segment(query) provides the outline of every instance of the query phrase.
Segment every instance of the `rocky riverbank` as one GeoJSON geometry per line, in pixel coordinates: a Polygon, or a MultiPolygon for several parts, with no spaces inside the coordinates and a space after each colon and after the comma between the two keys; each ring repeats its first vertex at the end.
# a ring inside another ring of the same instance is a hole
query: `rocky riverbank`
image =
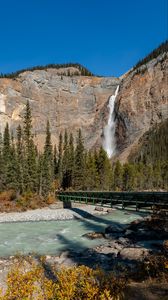
{"type": "Polygon", "coordinates": [[[114,225],[106,227],[105,232],[90,232],[84,235],[90,239],[102,239],[101,245],[91,249],[85,250],[82,252],[75,251],[71,252],[67,251],[56,257],[48,256],[47,257],[48,262],[56,264],[58,266],[62,265],[71,266],[75,264],[83,264],[92,267],[97,265],[106,270],[115,270],[117,273],[121,268],[121,270],[126,267],[134,271],[139,263],[152,256],[162,256],[168,257],[168,221],[167,217],[158,217],[148,216],[143,219],[134,221],[127,225],[122,226],[120,225],[114,225]]]}
{"type": "Polygon", "coordinates": [[[92,205],[82,205],[78,204],[77,206],[78,208],[79,206],[83,213],[82,215],[75,210],[76,206],[75,204],[71,209],[62,208],[58,208],[58,205],[53,204],[48,206],[49,207],[32,210],[28,210],[24,212],[22,212],[0,213],[0,223],[10,222],[14,222],[41,221],[63,220],[80,219],[91,216],[92,215],[101,215],[106,214],[112,210],[110,209],[103,208],[99,207],[96,207],[92,205]]]}
{"type": "MultiPolygon", "coordinates": [[[[168,221],[167,216],[149,216],[142,219],[134,221],[126,225],[111,225],[105,228],[104,232],[90,232],[84,236],[93,239],[97,238],[102,240],[101,245],[82,251],[78,251],[78,249],[72,251],[68,250],[63,252],[56,256],[50,255],[45,256],[42,260],[39,255],[35,254],[29,255],[26,259],[32,258],[38,265],[42,261],[47,271],[64,266],[70,267],[76,265],[85,265],[94,268],[98,266],[106,271],[112,271],[121,276],[127,276],[129,279],[138,281],[143,279],[145,280],[149,277],[161,280],[168,280],[168,221]]],[[[12,266],[17,263],[20,257],[12,256],[0,260],[0,287],[4,288],[7,274],[12,266]]],[[[85,210],[86,215],[91,213],[106,213],[108,212],[97,211],[94,206],[88,207],[85,210]]],[[[47,211],[55,211],[54,207],[47,210],[47,211]]],[[[76,214],[72,216],[77,218],[76,214]]],[[[65,210],[65,215],[68,210],[65,210]]]]}

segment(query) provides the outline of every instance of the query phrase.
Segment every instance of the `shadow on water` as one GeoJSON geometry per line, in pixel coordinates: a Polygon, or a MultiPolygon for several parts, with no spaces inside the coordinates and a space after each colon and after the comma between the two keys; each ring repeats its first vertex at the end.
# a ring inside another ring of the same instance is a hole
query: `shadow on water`
{"type": "Polygon", "coordinates": [[[100,253],[95,250],[96,249],[90,248],[84,248],[86,247],[81,248],[81,244],[82,243],[71,240],[69,240],[65,237],[59,234],[58,237],[59,242],[65,245],[63,251],[65,251],[65,255],[64,259],[63,264],[74,265],[84,265],[86,266],[94,269],[98,267],[105,271],[111,271],[115,273],[117,275],[124,273],[126,275],[125,271],[126,269],[125,267],[129,268],[133,266],[135,267],[137,265],[137,261],[133,259],[124,259],[119,256],[120,255],[116,256],[112,253],[100,253]]]}
{"type": "MultiPolygon", "coordinates": [[[[122,259],[118,253],[116,254],[113,252],[105,253],[97,251],[93,248],[89,248],[84,244],[84,240],[80,239],[81,240],[71,238],[71,234],[67,237],[60,233],[58,233],[57,236],[58,242],[62,245],[61,250],[60,256],[60,260],[59,264],[71,266],[76,265],[84,265],[88,267],[93,268],[99,267],[105,271],[112,271],[117,275],[123,274],[123,270],[125,270],[125,266],[129,267],[136,266],[137,261],[128,259],[122,259]]],[[[128,224],[122,224],[118,221],[114,220],[108,220],[100,216],[96,216],[89,213],[80,208],[69,207],[69,209],[77,214],[76,219],[77,219],[76,226],[78,226],[80,221],[80,226],[84,226],[89,232],[104,232],[106,226],[113,226],[122,229],[128,224]]],[[[38,259],[42,266],[45,272],[46,277],[56,281],[56,276],[52,270],[52,266],[50,262],[42,261],[42,263],[40,259],[40,255],[37,255],[36,259],[38,259]]],[[[103,238],[100,241],[100,245],[107,245],[110,241],[107,239],[103,238]]],[[[137,213],[137,215],[137,219],[141,214],[137,213]]],[[[115,236],[114,239],[118,239],[115,236]]]]}
{"type": "MultiPolygon", "coordinates": [[[[86,212],[81,209],[75,208],[71,208],[71,210],[79,215],[79,219],[81,223],[82,221],[82,226],[86,229],[90,231],[102,232],[102,231],[104,232],[105,227],[108,226],[114,226],[122,229],[123,227],[123,225],[118,222],[112,220],[108,220],[100,217],[98,217],[86,212]]],[[[77,216],[76,218],[78,218],[77,216]]]]}
{"type": "MultiPolygon", "coordinates": [[[[65,263],[68,258],[72,263],[79,265],[85,265],[89,267],[96,268],[94,267],[99,266],[105,270],[111,270],[116,268],[117,263],[120,263],[121,261],[120,257],[116,257],[113,253],[101,253],[97,252],[94,248],[90,248],[86,247],[82,241],[75,239],[68,238],[61,234],[57,234],[57,239],[62,245],[62,252],[66,252],[65,257],[65,263]]],[[[77,222],[78,220],[82,226],[90,232],[100,232],[104,233],[106,226],[111,226],[116,228],[122,231],[128,224],[122,224],[119,222],[112,220],[108,220],[99,216],[93,215],[85,211],[80,208],[75,208],[69,207],[69,209],[79,215],[79,219],[76,215],[77,222]]],[[[106,245],[109,243],[109,239],[103,238],[100,241],[100,245],[106,245]]],[[[122,258],[122,263],[127,265],[136,263],[134,260],[128,260],[124,261],[122,258]]],[[[137,217],[142,214],[137,213],[137,217]]],[[[78,227],[78,221],[76,225],[78,227]]],[[[114,234],[114,239],[116,238],[114,234]]],[[[118,273],[117,269],[116,270],[118,273]]]]}
{"type": "MultiPolygon", "coordinates": [[[[97,231],[99,232],[103,230],[104,233],[105,226],[112,226],[116,227],[121,230],[125,228],[127,224],[122,224],[119,222],[112,220],[108,220],[99,216],[96,216],[85,211],[79,208],[71,208],[73,207],[69,208],[69,209],[79,215],[79,219],[83,224],[84,227],[88,230],[88,229],[91,231],[97,231]]],[[[141,214],[137,213],[137,217],[141,216],[139,215],[141,214]]],[[[134,212],[134,216],[136,213],[137,212],[134,212]]],[[[78,217],[75,218],[78,219],[78,217]]],[[[127,212],[126,214],[128,214],[127,212]]],[[[115,211],[114,212],[115,214],[115,211]]]]}

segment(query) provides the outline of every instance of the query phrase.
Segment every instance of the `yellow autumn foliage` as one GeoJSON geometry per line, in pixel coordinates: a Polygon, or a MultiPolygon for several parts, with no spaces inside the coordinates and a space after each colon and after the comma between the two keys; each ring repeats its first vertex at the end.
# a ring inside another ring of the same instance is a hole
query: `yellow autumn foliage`
{"type": "Polygon", "coordinates": [[[5,292],[0,292],[0,300],[81,300],[119,300],[123,299],[123,293],[125,286],[125,280],[120,278],[115,278],[112,273],[105,274],[105,272],[99,269],[94,270],[85,266],[57,269],[51,271],[54,275],[54,279],[48,278],[46,276],[45,270],[41,265],[33,263],[27,268],[25,263],[16,265],[9,273],[7,279],[7,288],[5,292]]]}

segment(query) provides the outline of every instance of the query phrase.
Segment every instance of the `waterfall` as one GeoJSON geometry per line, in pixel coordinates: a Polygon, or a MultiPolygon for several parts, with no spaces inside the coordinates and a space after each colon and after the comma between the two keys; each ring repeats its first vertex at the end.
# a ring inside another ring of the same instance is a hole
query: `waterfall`
{"type": "Polygon", "coordinates": [[[109,111],[108,123],[107,124],[104,129],[104,134],[103,147],[105,151],[106,151],[109,158],[111,158],[115,153],[116,148],[115,133],[115,116],[114,112],[115,102],[119,89],[119,84],[116,89],[115,94],[110,97],[108,105],[109,111]]]}

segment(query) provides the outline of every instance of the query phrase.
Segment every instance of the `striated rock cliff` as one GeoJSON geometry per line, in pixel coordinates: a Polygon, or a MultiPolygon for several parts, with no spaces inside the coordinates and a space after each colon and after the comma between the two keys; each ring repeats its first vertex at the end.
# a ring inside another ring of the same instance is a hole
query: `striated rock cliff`
{"type": "Polygon", "coordinates": [[[168,87],[168,54],[164,53],[151,61],[135,70],[130,71],[120,78],[112,77],[108,78],[85,76],[77,76],[75,68],[65,71],[70,72],[71,76],[67,76],[61,75],[60,71],[53,69],[27,71],[22,73],[14,79],[0,78],[0,130],[2,132],[7,121],[11,128],[15,129],[22,120],[26,103],[28,99],[32,109],[33,123],[35,138],[40,148],[44,140],[46,123],[47,119],[50,119],[51,130],[54,143],[58,144],[58,135],[66,129],[70,132],[75,133],[78,128],[82,128],[85,144],[87,148],[92,148],[96,146],[100,146],[104,127],[107,121],[108,115],[108,110],[107,105],[109,98],[114,92],[118,84],[120,84],[120,89],[117,97],[115,110],[116,114],[116,130],[118,154],[122,161],[126,160],[132,148],[135,147],[139,139],[154,123],[159,122],[167,118],[168,109],[167,105],[168,87]]]}
{"type": "Polygon", "coordinates": [[[168,54],[164,53],[146,64],[141,66],[140,68],[130,72],[121,78],[122,79],[116,105],[116,118],[117,120],[116,133],[118,141],[118,152],[122,161],[126,161],[131,150],[136,146],[139,139],[149,128],[155,124],[165,120],[168,116],[168,54]]]}
{"type": "Polygon", "coordinates": [[[84,138],[86,147],[90,148],[97,144],[101,144],[101,137],[103,128],[106,121],[105,114],[107,111],[106,104],[110,95],[115,91],[116,87],[120,80],[116,78],[105,78],[81,76],[67,76],[59,75],[57,69],[49,69],[45,70],[38,70],[31,72],[25,72],[21,74],[15,79],[0,79],[0,129],[2,132],[7,121],[12,129],[16,128],[20,122],[21,124],[27,99],[29,101],[32,109],[33,123],[33,127],[35,131],[36,140],[39,146],[43,143],[45,135],[46,122],[48,118],[50,121],[53,142],[57,144],[59,133],[64,131],[66,129],[70,132],[76,133],[78,128],[82,128],[84,138]]]}

